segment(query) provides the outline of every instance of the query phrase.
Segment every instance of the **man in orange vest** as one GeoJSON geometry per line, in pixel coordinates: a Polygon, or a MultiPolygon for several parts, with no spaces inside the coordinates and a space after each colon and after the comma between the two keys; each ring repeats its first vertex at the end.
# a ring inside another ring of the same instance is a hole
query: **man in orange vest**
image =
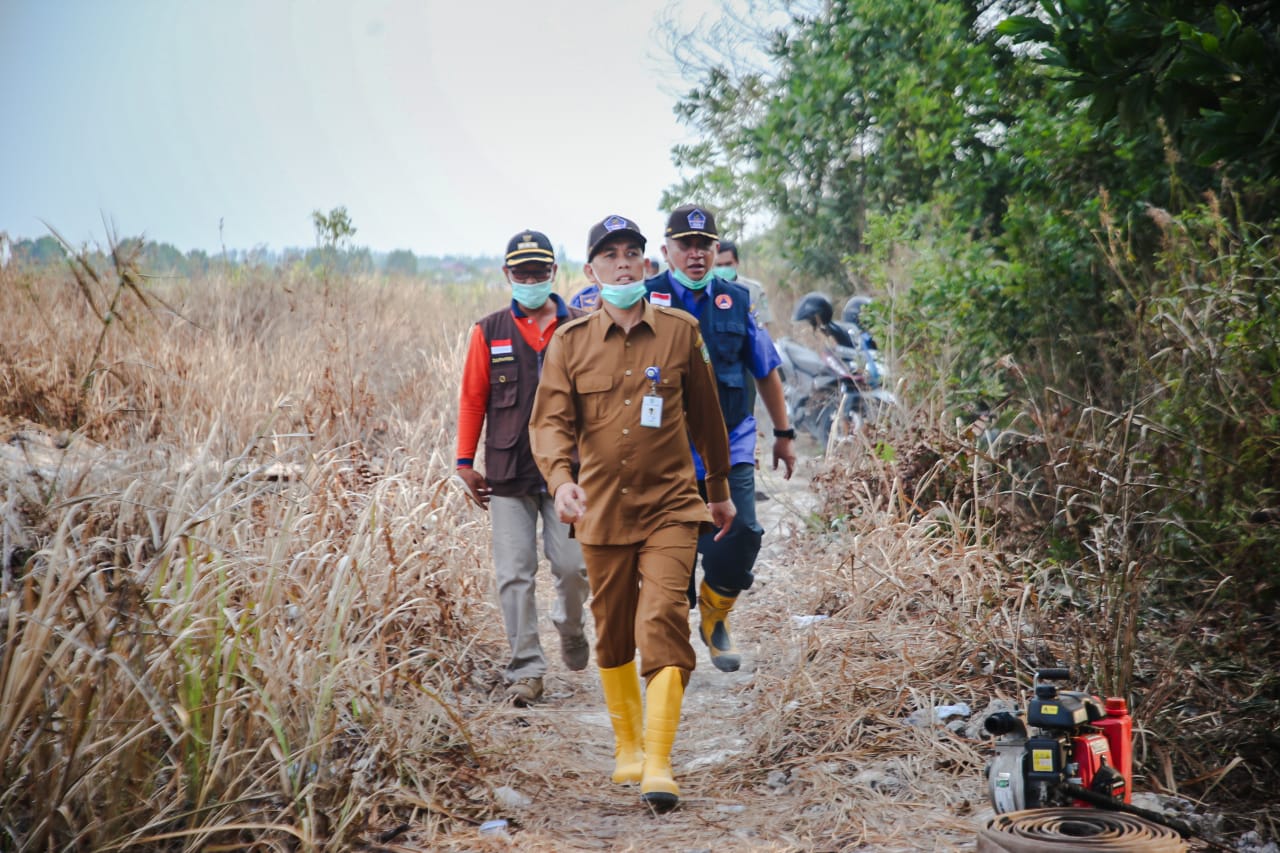
{"type": "Polygon", "coordinates": [[[511,304],[484,317],[474,326],[463,372],[459,407],[456,472],[476,504],[490,511],[496,586],[511,654],[504,671],[508,697],[519,707],[541,699],[547,663],[539,639],[535,589],[538,560],[536,529],[541,516],[543,548],[550,563],[556,594],[551,619],[560,636],[562,661],[571,670],[583,670],[589,662],[589,645],[584,633],[584,609],[589,590],[581,549],[559,517],[530,450],[528,426],[546,348],[556,330],[565,322],[584,313],[568,306],[552,289],[557,269],[551,241],[541,232],[526,229],[509,240],[502,270],[511,287],[511,304]],[[484,475],[474,467],[477,445],[485,422],[484,475]]]}

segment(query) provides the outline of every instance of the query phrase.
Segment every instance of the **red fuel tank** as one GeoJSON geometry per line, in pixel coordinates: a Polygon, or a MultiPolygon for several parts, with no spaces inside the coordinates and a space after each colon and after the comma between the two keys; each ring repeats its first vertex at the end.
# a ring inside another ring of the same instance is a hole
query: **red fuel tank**
{"type": "Polygon", "coordinates": [[[1121,774],[1125,780],[1124,803],[1131,803],[1133,784],[1132,755],[1132,719],[1129,714],[1125,700],[1117,697],[1107,697],[1105,705],[1107,716],[1093,723],[1104,733],[1109,745],[1113,765],[1121,774]]]}

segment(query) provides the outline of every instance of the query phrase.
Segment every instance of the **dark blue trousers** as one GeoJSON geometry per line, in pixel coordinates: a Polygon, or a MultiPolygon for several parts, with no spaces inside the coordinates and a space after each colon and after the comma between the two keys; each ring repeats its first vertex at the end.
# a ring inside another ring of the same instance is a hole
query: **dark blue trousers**
{"type": "MultiPolygon", "coordinates": [[[[755,495],[755,466],[751,462],[733,464],[728,478],[731,497],[738,512],[726,536],[718,542],[714,541],[714,533],[703,534],[698,540],[698,551],[701,555],[704,581],[718,593],[728,596],[736,596],[742,591],[750,588],[754,581],[753,568],[761,546],[763,530],[757,521],[755,495]]],[[[691,604],[696,605],[696,571],[691,575],[689,590],[691,604]]],[[[699,487],[705,499],[705,482],[699,481],[699,487]]]]}

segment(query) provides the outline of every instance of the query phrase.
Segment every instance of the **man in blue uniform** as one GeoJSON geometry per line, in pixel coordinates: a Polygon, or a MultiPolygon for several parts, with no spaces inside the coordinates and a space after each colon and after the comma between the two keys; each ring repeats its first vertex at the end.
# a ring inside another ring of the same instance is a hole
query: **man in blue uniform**
{"type": "MultiPolygon", "coordinates": [[[[780,359],[767,332],[758,326],[752,314],[748,289],[712,275],[718,247],[718,234],[712,212],[695,205],[684,205],[673,211],[668,219],[662,253],[669,269],[645,282],[651,304],[683,309],[697,318],[710,353],[730,445],[730,492],[738,513],[732,529],[718,541],[704,535],[699,542],[703,571],[701,586],[691,577],[691,599],[695,594],[700,616],[700,634],[716,667],[728,673],[740,668],[740,659],[729,629],[728,617],[740,593],[754,583],[753,569],[764,532],[756,519],[755,476],[756,422],[752,412],[750,377],[754,377],[758,393],[773,424],[773,467],[784,464],[784,477],[789,479],[795,466],[794,429],[790,427],[779,372],[780,359]]],[[[694,451],[694,463],[700,481],[704,476],[704,468],[694,451]]]]}

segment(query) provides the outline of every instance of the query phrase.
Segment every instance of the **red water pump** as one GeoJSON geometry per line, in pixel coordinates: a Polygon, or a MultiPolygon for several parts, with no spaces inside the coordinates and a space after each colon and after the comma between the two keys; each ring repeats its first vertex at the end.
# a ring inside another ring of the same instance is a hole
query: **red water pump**
{"type": "Polygon", "coordinates": [[[1049,681],[1065,680],[1071,676],[1067,668],[1038,669],[1025,717],[1007,712],[994,713],[983,722],[986,730],[997,737],[995,757],[987,764],[989,795],[997,814],[1055,806],[1093,806],[1128,811],[1132,793],[1132,723],[1124,698],[1108,698],[1105,702],[1088,693],[1061,690],[1049,681]]]}

